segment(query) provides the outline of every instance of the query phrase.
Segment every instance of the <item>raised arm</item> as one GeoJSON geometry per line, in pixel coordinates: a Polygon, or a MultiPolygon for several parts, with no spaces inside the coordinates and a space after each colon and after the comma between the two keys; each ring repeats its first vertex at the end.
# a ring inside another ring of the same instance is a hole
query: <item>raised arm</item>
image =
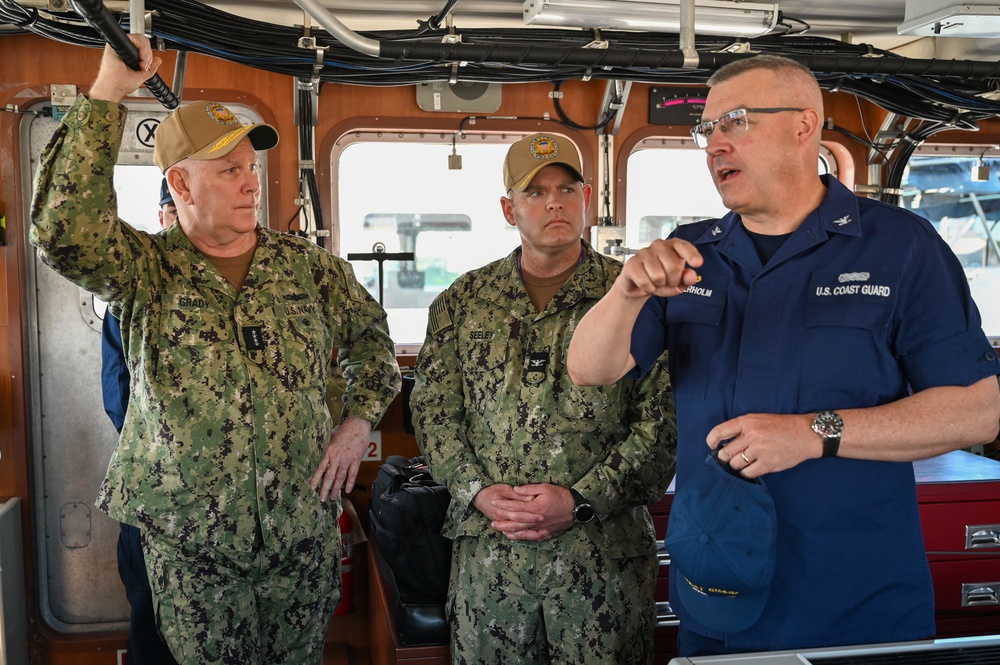
{"type": "Polygon", "coordinates": [[[611,289],[582,319],[574,332],[568,352],[567,363],[570,376],[576,385],[609,385],[623,376],[637,364],[630,352],[631,332],[642,306],[651,295],[669,297],[681,293],[698,278],[694,270],[702,264],[702,257],[691,243],[677,238],[666,240],[657,240],[628,260],[611,289]]]}
{"type": "Polygon", "coordinates": [[[98,74],[87,95],[92,99],[96,99],[117,102],[134,91],[155,74],[162,60],[154,56],[148,38],[142,35],[129,35],[129,39],[135,44],[139,52],[140,70],[133,70],[127,66],[115,52],[110,45],[106,45],[98,74]]]}

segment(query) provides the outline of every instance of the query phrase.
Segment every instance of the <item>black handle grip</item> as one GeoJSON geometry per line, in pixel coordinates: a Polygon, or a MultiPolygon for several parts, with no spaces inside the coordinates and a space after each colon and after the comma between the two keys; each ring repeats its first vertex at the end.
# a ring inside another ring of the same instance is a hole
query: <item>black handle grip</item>
{"type": "MultiPolygon", "coordinates": [[[[76,12],[82,16],[88,24],[100,33],[127,66],[137,72],[141,69],[138,50],[114,19],[113,15],[104,5],[102,0],[70,0],[76,12]]],[[[159,75],[155,73],[151,78],[147,79],[144,84],[147,88],[162,105],[169,109],[174,109],[179,105],[179,101],[159,75]]]]}

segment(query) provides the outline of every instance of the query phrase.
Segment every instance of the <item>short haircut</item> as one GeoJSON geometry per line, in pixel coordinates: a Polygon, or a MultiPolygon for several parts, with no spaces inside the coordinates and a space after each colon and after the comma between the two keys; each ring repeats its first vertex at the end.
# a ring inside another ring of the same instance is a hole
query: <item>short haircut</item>
{"type": "Polygon", "coordinates": [[[770,72],[775,78],[789,83],[780,87],[778,92],[782,101],[780,105],[815,109],[822,118],[824,112],[822,92],[815,76],[806,66],[788,57],[766,54],[762,54],[738,60],[725,65],[711,75],[707,83],[709,87],[726,82],[745,73],[760,70],[770,72]]]}
{"type": "Polygon", "coordinates": [[[816,81],[814,74],[804,65],[788,57],[766,54],[763,54],[745,58],[726,64],[711,75],[707,82],[709,87],[719,84],[745,73],[759,69],[763,69],[776,74],[782,72],[789,73],[793,71],[816,81]]]}

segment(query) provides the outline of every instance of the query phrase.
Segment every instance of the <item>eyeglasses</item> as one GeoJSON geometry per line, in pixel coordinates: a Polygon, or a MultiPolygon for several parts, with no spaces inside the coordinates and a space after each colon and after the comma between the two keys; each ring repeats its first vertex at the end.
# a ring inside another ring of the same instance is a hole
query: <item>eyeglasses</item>
{"type": "Polygon", "coordinates": [[[710,136],[714,133],[716,124],[723,134],[733,137],[747,133],[749,125],[747,117],[747,113],[762,113],[771,114],[789,111],[798,112],[805,110],[801,108],[783,107],[775,108],[744,108],[736,109],[725,114],[716,120],[702,122],[693,127],[690,132],[698,148],[707,148],[710,136]]]}

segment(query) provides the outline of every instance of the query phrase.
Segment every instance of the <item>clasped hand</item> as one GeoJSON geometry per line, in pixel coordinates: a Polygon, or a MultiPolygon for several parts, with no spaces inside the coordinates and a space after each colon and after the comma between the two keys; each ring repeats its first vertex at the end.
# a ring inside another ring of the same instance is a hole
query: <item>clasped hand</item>
{"type": "Polygon", "coordinates": [[[511,540],[523,540],[540,541],[547,540],[567,530],[574,524],[573,513],[574,501],[568,489],[554,484],[542,483],[517,486],[502,484],[492,485],[480,491],[474,499],[475,506],[491,521],[491,526],[501,532],[511,540]]]}

